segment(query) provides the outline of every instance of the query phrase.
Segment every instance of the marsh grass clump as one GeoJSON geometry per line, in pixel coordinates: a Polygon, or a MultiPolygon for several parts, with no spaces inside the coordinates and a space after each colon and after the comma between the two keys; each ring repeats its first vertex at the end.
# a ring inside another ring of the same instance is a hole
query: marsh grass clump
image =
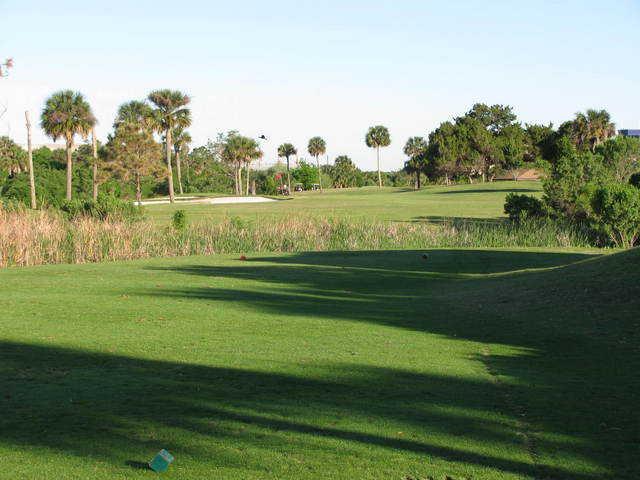
{"type": "Polygon", "coordinates": [[[172,225],[175,230],[181,232],[185,230],[187,226],[187,215],[184,209],[179,210],[175,211],[172,217],[172,225]]]}

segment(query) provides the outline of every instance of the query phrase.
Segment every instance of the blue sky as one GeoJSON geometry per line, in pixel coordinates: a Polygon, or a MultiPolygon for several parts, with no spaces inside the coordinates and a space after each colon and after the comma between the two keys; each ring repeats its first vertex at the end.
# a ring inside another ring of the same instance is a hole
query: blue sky
{"type": "MultiPolygon", "coordinates": [[[[390,128],[393,144],[383,152],[383,168],[399,168],[403,162],[402,147],[408,136],[426,135],[441,122],[468,110],[474,102],[510,104],[523,122],[558,123],[587,108],[608,108],[619,128],[640,128],[640,61],[640,1],[408,1],[235,1],[39,2],[0,0],[0,58],[13,56],[16,65],[9,78],[0,80],[0,103],[9,108],[0,121],[0,132],[24,142],[24,109],[37,119],[45,98],[56,89],[71,88],[85,93],[99,120],[98,136],[107,138],[118,105],[131,99],[144,98],[152,88],[176,88],[193,95],[193,136],[196,145],[216,136],[216,132],[236,129],[247,135],[268,135],[264,146],[267,162],[273,161],[278,143],[291,140],[302,153],[310,136],[321,135],[327,140],[329,158],[346,153],[363,168],[373,168],[376,156],[364,146],[363,137],[369,125],[384,124],[390,128]]],[[[36,131],[35,142],[48,141],[40,131],[36,131]]]]}

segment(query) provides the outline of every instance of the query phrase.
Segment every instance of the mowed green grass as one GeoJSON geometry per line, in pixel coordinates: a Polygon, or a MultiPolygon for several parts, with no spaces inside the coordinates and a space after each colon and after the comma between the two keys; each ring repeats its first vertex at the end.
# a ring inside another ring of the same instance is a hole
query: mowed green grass
{"type": "Polygon", "coordinates": [[[640,250],[602,256],[544,251],[435,250],[426,252],[336,252],[251,256],[245,261],[227,256],[164,259],[119,263],[15,269],[0,271],[0,479],[141,479],[155,477],[143,465],[162,447],[176,456],[166,479],[403,479],[407,478],[500,479],[639,479],[640,250]]]}
{"type": "Polygon", "coordinates": [[[427,186],[418,191],[406,188],[386,188],[369,187],[354,189],[328,189],[321,193],[318,191],[297,193],[291,197],[281,198],[276,202],[249,204],[234,204],[208,205],[179,203],[172,205],[167,204],[146,206],[145,210],[149,217],[159,222],[168,222],[175,210],[184,209],[191,220],[205,219],[218,220],[230,217],[239,217],[247,219],[270,218],[285,218],[302,215],[308,216],[361,218],[396,221],[421,221],[430,220],[437,221],[443,218],[496,218],[504,216],[503,208],[505,196],[510,192],[514,192],[539,196],[542,188],[541,183],[533,181],[523,182],[502,181],[467,185],[439,186],[427,186]]]}

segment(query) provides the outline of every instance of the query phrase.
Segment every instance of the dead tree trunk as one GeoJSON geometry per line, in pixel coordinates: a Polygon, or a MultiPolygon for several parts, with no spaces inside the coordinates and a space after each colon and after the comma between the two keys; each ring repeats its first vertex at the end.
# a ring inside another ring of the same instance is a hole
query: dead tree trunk
{"type": "Polygon", "coordinates": [[[31,208],[36,209],[37,207],[35,185],[34,173],[33,160],[32,150],[31,129],[31,125],[30,121],[29,112],[25,110],[25,114],[27,133],[27,142],[28,164],[29,171],[30,193],[31,208]]]}
{"type": "Polygon", "coordinates": [[[97,147],[97,143],[95,135],[95,131],[92,127],[92,143],[93,165],[93,173],[92,186],[93,188],[92,197],[94,201],[97,201],[98,195],[98,162],[97,147]]]}

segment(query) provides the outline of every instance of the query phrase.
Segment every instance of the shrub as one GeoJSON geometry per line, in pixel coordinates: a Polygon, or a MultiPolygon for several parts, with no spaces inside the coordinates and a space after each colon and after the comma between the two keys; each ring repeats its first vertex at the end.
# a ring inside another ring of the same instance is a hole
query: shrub
{"type": "Polygon", "coordinates": [[[637,242],[640,235],[640,190],[628,184],[610,183],[596,189],[592,198],[593,217],[595,228],[607,235],[618,247],[631,247],[637,242]]]}
{"type": "Polygon", "coordinates": [[[185,231],[187,224],[187,215],[185,210],[181,209],[174,212],[172,219],[172,224],[173,228],[177,231],[185,231]]]}
{"type": "Polygon", "coordinates": [[[520,222],[526,219],[544,216],[545,212],[544,205],[542,201],[534,197],[526,195],[521,195],[513,193],[509,193],[506,197],[506,201],[503,209],[512,221],[520,222]]]}
{"type": "Polygon", "coordinates": [[[143,218],[143,211],[140,207],[111,195],[103,195],[98,197],[97,201],[77,199],[66,201],[61,205],[60,210],[66,214],[66,216],[72,219],[84,216],[104,220],[108,219],[121,220],[129,220],[134,221],[143,218]]]}

